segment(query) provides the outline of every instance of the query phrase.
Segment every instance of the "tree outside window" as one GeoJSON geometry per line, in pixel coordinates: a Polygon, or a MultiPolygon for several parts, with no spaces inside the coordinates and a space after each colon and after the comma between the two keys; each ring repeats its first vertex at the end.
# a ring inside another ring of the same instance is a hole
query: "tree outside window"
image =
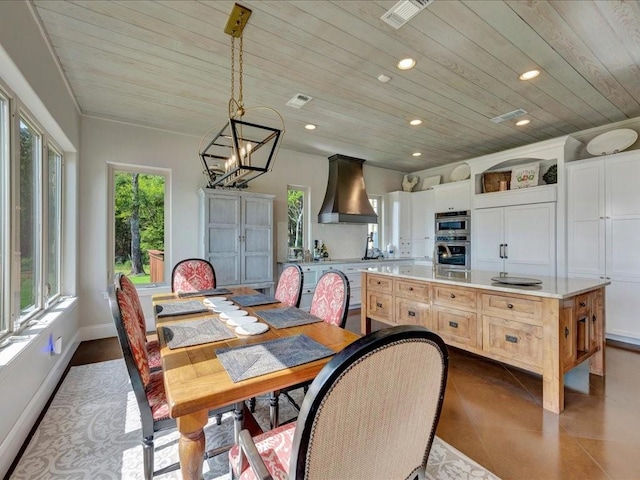
{"type": "Polygon", "coordinates": [[[307,229],[306,225],[307,219],[307,210],[308,188],[304,187],[288,186],[287,191],[288,225],[288,256],[302,257],[303,249],[307,246],[307,229]]]}

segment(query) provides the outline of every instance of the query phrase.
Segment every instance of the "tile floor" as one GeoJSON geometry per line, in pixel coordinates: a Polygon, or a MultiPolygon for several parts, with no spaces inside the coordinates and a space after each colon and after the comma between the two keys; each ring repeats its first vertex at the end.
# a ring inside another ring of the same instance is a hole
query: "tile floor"
{"type": "MultiPolygon", "coordinates": [[[[640,479],[640,353],[637,349],[628,349],[618,345],[607,345],[606,378],[590,375],[586,364],[580,365],[565,376],[565,411],[560,415],[544,411],[541,406],[542,394],[542,377],[450,348],[450,367],[444,407],[437,431],[440,437],[505,480],[589,480],[594,479],[627,480],[640,479]]],[[[121,356],[118,341],[114,338],[81,343],[70,365],[115,359],[121,356]]],[[[352,311],[346,327],[359,333],[359,311],[352,311]]],[[[383,327],[374,322],[374,329],[383,327]]]]}

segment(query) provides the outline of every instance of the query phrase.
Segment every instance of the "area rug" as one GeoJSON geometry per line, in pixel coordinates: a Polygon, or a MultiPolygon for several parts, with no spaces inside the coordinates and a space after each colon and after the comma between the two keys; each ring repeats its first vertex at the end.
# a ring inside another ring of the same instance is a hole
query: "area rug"
{"type": "MultiPolygon", "coordinates": [[[[70,480],[121,479],[132,480],[143,479],[141,437],[139,412],[123,360],[114,360],[71,368],[55,396],[11,477],[12,480],[70,480]]],[[[496,476],[443,441],[436,437],[429,457],[426,478],[430,480],[500,480],[496,476]]],[[[178,433],[173,431],[156,439],[155,469],[175,463],[178,453],[178,433]]],[[[205,430],[208,449],[231,442],[233,433],[233,419],[230,413],[224,415],[220,427],[210,421],[205,430]]],[[[229,480],[226,454],[205,461],[204,479],[229,480]]],[[[263,429],[268,429],[269,406],[267,398],[258,398],[255,417],[263,429]]],[[[293,417],[293,410],[285,398],[281,396],[281,419],[293,417]]],[[[172,480],[181,478],[178,471],[155,477],[159,480],[172,480]]],[[[303,392],[297,392],[299,401],[303,392]]]]}

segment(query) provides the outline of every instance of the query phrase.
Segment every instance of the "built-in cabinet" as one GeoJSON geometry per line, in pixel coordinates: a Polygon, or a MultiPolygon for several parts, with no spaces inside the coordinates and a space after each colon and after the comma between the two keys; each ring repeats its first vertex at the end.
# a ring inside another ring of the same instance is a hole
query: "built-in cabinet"
{"type": "Polygon", "coordinates": [[[422,259],[431,258],[433,254],[435,235],[435,222],[434,217],[436,209],[435,200],[435,190],[426,190],[411,194],[411,239],[412,257],[416,259],[422,259]]]}
{"type": "Polygon", "coordinates": [[[469,179],[464,181],[454,182],[436,185],[432,187],[435,193],[435,212],[460,211],[469,210],[471,206],[470,185],[469,179]]]}
{"type": "Polygon", "coordinates": [[[640,207],[640,151],[632,151],[597,159],[580,161],[567,165],[567,193],[568,227],[567,232],[568,270],[569,276],[577,276],[608,279],[612,282],[606,289],[606,304],[607,317],[606,332],[609,337],[638,342],[640,338],[640,320],[637,314],[640,308],[640,207]]]}
{"type": "Polygon", "coordinates": [[[391,244],[396,246],[395,257],[400,258],[410,258],[412,255],[411,232],[412,223],[411,208],[411,192],[395,191],[388,194],[390,221],[391,244]]]}
{"type": "Polygon", "coordinates": [[[477,209],[472,212],[472,269],[532,275],[555,276],[556,270],[556,231],[555,202],[477,209]]]}
{"type": "Polygon", "coordinates": [[[241,191],[222,191],[207,189],[199,191],[200,201],[200,256],[210,261],[214,267],[218,286],[226,286],[245,285],[260,289],[270,289],[273,285],[273,195],[259,194],[241,191]]]}

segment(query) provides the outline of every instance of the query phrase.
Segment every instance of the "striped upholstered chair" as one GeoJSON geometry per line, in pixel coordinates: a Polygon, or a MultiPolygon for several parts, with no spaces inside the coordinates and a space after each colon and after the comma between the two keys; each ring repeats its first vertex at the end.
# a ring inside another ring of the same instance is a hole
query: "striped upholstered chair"
{"type": "Polygon", "coordinates": [[[206,260],[198,258],[191,258],[180,261],[176,264],[172,270],[171,283],[172,292],[191,292],[216,288],[216,281],[215,270],[211,263],[206,260]]]}
{"type": "Polygon", "coordinates": [[[235,477],[244,480],[254,479],[359,478],[368,479],[415,478],[424,479],[427,461],[442,408],[448,371],[448,354],[445,344],[438,335],[420,326],[398,326],[381,330],[361,338],[336,355],[322,370],[311,385],[304,399],[297,422],[282,426],[252,438],[246,429],[241,432],[239,446],[234,446],[228,454],[235,477]]]}
{"type": "Polygon", "coordinates": [[[290,265],[284,268],[278,280],[275,294],[275,298],[280,301],[280,302],[289,306],[299,307],[301,299],[303,283],[303,275],[302,268],[298,265],[290,265]]]}
{"type": "MultiPolygon", "coordinates": [[[[164,387],[164,379],[162,370],[151,371],[147,351],[145,344],[146,338],[144,332],[140,327],[139,313],[134,299],[121,288],[117,282],[108,287],[109,304],[132,387],[139,407],[142,429],[143,463],[145,480],[151,480],[154,476],[177,470],[180,466],[178,462],[154,472],[154,440],[156,433],[165,430],[175,428],[177,423],[169,415],[169,408],[164,387]]],[[[207,457],[223,453],[231,446],[226,446],[207,453],[207,457]]],[[[218,416],[233,409],[229,408],[210,411],[209,416],[218,416]]]]}
{"type": "Polygon", "coordinates": [[[115,283],[122,291],[122,292],[130,297],[130,301],[133,303],[136,317],[138,320],[140,329],[145,340],[145,346],[148,357],[149,368],[153,371],[161,368],[160,346],[158,340],[149,340],[146,336],[146,324],[144,315],[137,291],[133,283],[128,277],[121,273],[115,275],[115,283]]]}

